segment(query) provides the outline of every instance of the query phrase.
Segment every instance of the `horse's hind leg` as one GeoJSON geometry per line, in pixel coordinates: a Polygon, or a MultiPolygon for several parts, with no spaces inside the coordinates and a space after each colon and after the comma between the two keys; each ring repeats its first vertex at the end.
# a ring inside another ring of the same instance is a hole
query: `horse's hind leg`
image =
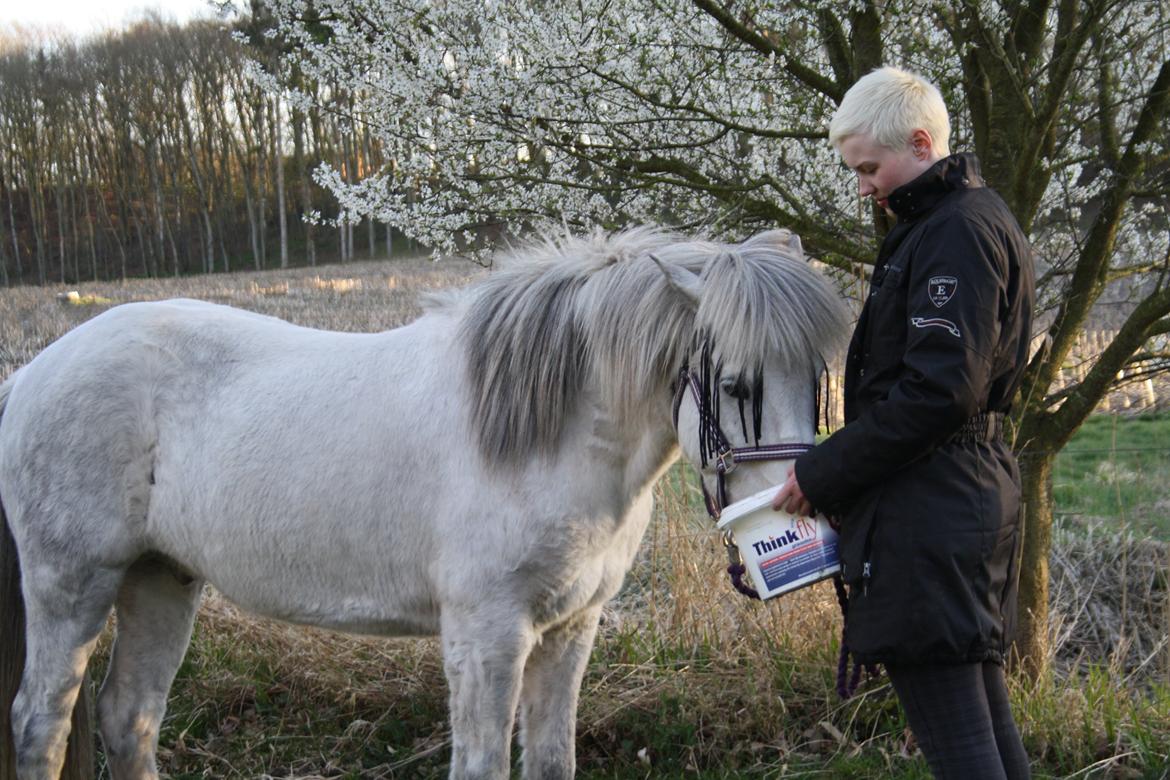
{"type": "Polygon", "coordinates": [[[566,623],[546,631],[541,642],[532,650],[525,668],[521,693],[521,727],[520,738],[523,748],[523,777],[527,780],[556,780],[572,778],[575,770],[575,730],[579,690],[594,640],[600,614],[599,607],[580,612],[566,623]]]}
{"type": "Polygon", "coordinates": [[[187,647],[202,590],[202,581],[187,577],[162,560],[142,559],[127,571],[116,600],[116,635],[110,667],[98,698],[99,725],[112,775],[116,780],[158,777],[155,759],[160,726],[165,713],[167,694],[187,647]]]}
{"type": "MultiPolygon", "coordinates": [[[[55,780],[60,776],[64,762],[74,706],[85,677],[87,663],[113,603],[121,572],[75,562],[70,570],[63,570],[63,565],[42,565],[27,559],[22,562],[26,633],[25,660],[20,687],[12,703],[12,723],[17,777],[23,780],[55,780]]],[[[92,767],[84,767],[87,774],[92,772],[92,767]]]]}

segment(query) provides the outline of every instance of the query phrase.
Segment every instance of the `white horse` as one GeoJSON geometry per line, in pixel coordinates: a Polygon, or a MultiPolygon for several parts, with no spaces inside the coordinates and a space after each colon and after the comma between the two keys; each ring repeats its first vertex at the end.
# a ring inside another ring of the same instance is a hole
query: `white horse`
{"type": "MultiPolygon", "coordinates": [[[[370,634],[439,635],[450,692],[453,778],[508,777],[512,725],[519,709],[525,778],[571,777],[578,692],[604,602],[616,594],[649,520],[651,485],[681,447],[714,492],[716,459],[703,450],[700,428],[724,419],[730,444],[813,441],[816,372],[844,326],[844,306],[830,285],[804,262],[797,237],[777,230],[734,245],[685,240],[648,228],[621,233],[545,242],[475,285],[432,301],[422,318],[378,335],[324,332],[209,303],[184,300],[121,305],[72,330],[0,386],[0,486],[8,529],[0,528],[0,579],[12,593],[0,609],[26,620],[0,638],[0,666],[17,672],[0,684],[0,710],[12,697],[10,760],[20,780],[57,778],[66,758],[70,719],[91,652],[112,608],[118,620],[111,664],[97,701],[100,730],[113,778],[156,778],[155,752],[169,688],[186,649],[204,582],[247,610],[292,622],[370,634]],[[708,394],[675,393],[681,366],[700,366],[708,394]]],[[[740,498],[784,479],[786,462],[742,465],[728,481],[740,498]]]]}

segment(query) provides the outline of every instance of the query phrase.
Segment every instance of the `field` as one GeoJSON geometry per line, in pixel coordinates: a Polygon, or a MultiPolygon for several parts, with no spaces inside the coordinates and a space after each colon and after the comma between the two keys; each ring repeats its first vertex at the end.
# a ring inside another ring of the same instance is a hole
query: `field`
{"type": "Polygon", "coordinates": [[[1137,530],[1170,542],[1170,482],[1166,478],[1170,471],[1170,419],[1164,413],[1129,417],[1100,415],[1090,419],[1079,431],[1058,459],[1054,483],[1055,498],[1063,521],[1067,527],[1091,526],[1101,518],[1113,518],[1137,530]]]}
{"type": "MultiPolygon", "coordinates": [[[[607,610],[583,687],[578,730],[579,776],[587,778],[724,777],[929,778],[885,680],[869,680],[856,697],[842,703],[833,691],[840,618],[831,585],[824,583],[761,605],[737,596],[726,581],[724,553],[706,518],[693,474],[677,465],[657,485],[655,518],[622,594],[607,610]]],[[[1037,778],[1165,778],[1170,757],[1170,605],[1167,600],[1170,417],[1093,419],[1062,455],[1055,484],[1060,522],[1054,568],[1053,673],[1036,682],[1010,678],[1014,705],[1037,778]]],[[[441,661],[435,641],[358,638],[286,626],[244,615],[209,589],[189,651],[176,680],[160,743],[160,769],[169,777],[382,778],[444,777],[450,749],[441,661]]],[[[90,285],[59,301],[66,290],[26,288],[0,292],[0,377],[6,376],[66,330],[116,303],[181,295],[228,303],[312,326],[361,331],[393,327],[418,315],[418,294],[464,282],[484,271],[461,261],[402,260],[289,271],[90,285]]],[[[112,631],[105,632],[94,665],[99,680],[112,631]]]]}

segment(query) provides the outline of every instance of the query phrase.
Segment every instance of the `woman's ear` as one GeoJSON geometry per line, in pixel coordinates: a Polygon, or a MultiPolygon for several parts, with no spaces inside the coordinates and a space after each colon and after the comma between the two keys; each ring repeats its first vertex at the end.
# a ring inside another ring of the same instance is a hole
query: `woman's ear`
{"type": "Polygon", "coordinates": [[[912,152],[915,158],[919,160],[926,160],[932,157],[934,147],[932,138],[930,134],[927,130],[921,128],[917,128],[912,132],[910,141],[912,152]]]}

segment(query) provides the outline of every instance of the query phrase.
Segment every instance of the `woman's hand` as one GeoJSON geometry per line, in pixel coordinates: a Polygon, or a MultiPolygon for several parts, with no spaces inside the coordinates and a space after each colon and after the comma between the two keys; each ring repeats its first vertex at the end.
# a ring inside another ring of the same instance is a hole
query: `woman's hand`
{"type": "Polygon", "coordinates": [[[785,511],[796,516],[806,517],[812,515],[813,508],[810,502],[804,494],[797,481],[794,468],[790,468],[787,479],[772,501],[772,509],[779,511],[785,511]]]}

